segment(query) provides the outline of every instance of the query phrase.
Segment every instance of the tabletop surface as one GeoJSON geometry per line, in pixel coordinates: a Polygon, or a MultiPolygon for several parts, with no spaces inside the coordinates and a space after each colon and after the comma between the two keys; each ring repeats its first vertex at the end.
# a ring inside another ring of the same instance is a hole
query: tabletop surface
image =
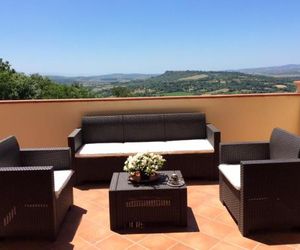
{"type": "Polygon", "coordinates": [[[159,179],[150,183],[132,183],[132,182],[128,180],[129,174],[125,172],[118,172],[114,173],[111,182],[110,187],[110,191],[126,191],[133,190],[137,191],[144,190],[170,189],[171,190],[182,189],[186,189],[186,185],[185,185],[178,187],[171,187],[167,185],[168,177],[172,175],[175,172],[181,180],[182,176],[182,173],[178,170],[174,170],[176,171],[158,171],[161,175],[159,179]]]}

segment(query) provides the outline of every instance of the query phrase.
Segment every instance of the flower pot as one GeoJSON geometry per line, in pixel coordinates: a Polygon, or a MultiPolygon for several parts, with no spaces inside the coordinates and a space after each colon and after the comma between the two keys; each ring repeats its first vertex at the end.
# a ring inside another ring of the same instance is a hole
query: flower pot
{"type": "Polygon", "coordinates": [[[155,181],[159,179],[160,175],[157,173],[155,173],[151,175],[150,176],[145,174],[145,173],[136,172],[135,174],[131,175],[129,175],[129,179],[131,182],[140,183],[147,183],[155,181]]]}
{"type": "Polygon", "coordinates": [[[149,179],[149,175],[145,174],[147,173],[141,172],[140,173],[140,179],[143,181],[148,181],[149,179]]]}

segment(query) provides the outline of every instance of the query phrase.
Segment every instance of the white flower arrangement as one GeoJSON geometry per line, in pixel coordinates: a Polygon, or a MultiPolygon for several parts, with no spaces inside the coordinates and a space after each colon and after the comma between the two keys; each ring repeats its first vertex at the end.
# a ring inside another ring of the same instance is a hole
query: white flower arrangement
{"type": "Polygon", "coordinates": [[[143,153],[137,153],[136,155],[130,156],[129,156],[125,162],[123,170],[127,172],[131,175],[135,175],[137,174],[141,175],[143,174],[149,176],[150,176],[156,173],[156,171],[160,170],[163,166],[166,160],[161,155],[153,153],[145,152],[143,153]]]}

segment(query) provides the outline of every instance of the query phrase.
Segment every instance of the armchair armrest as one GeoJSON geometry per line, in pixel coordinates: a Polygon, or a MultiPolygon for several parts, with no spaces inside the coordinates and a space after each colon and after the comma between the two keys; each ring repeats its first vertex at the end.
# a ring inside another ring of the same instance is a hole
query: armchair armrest
{"type": "Polygon", "coordinates": [[[297,197],[297,202],[300,209],[300,202],[298,198],[300,191],[300,184],[299,180],[300,172],[300,159],[278,159],[274,160],[243,161],[241,161],[241,191],[245,197],[249,200],[254,199],[259,197],[278,201],[280,200],[290,204],[294,203],[296,201],[291,200],[293,196],[297,197]]]}
{"type": "Polygon", "coordinates": [[[68,145],[71,149],[71,152],[73,156],[77,150],[82,146],[82,130],[80,127],[79,129],[75,129],[68,137],[68,145]]]}
{"type": "Polygon", "coordinates": [[[70,166],[71,162],[70,149],[68,148],[36,148],[32,149],[28,148],[29,149],[21,149],[20,151],[21,157],[21,161],[23,166],[53,166],[54,170],[65,169],[69,169],[72,167],[70,166]]]}
{"type": "Polygon", "coordinates": [[[31,167],[6,167],[0,168],[0,190],[1,196],[12,196],[7,199],[25,200],[29,203],[38,200],[42,201],[46,201],[54,197],[54,181],[53,166],[37,166],[31,167]]]}
{"type": "Polygon", "coordinates": [[[215,126],[211,124],[207,124],[206,126],[207,134],[207,138],[214,148],[218,151],[219,149],[219,144],[221,139],[221,135],[220,130],[215,127],[215,126]]]}
{"type": "Polygon", "coordinates": [[[44,166],[38,167],[6,167],[0,168],[0,195],[3,202],[1,202],[0,217],[3,222],[0,226],[0,231],[5,232],[10,224],[19,231],[31,229],[37,224],[42,224],[42,228],[40,228],[40,232],[47,231],[53,229],[54,225],[53,219],[55,214],[55,200],[54,183],[53,166],[44,166]]]}
{"type": "Polygon", "coordinates": [[[241,161],[241,211],[239,227],[247,233],[250,229],[260,228],[263,226],[275,224],[293,226],[293,224],[298,225],[299,221],[297,220],[300,209],[300,199],[299,201],[300,185],[299,179],[300,173],[300,159],[282,159],[280,160],[241,161]]]}
{"type": "Polygon", "coordinates": [[[240,143],[221,143],[220,146],[220,163],[234,164],[238,164],[242,161],[245,160],[262,160],[269,159],[269,142],[242,142],[240,143]]]}

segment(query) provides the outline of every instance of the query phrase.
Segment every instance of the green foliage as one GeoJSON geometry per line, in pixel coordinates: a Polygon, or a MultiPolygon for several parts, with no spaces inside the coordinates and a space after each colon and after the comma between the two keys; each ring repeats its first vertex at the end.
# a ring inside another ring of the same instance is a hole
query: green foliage
{"type": "Polygon", "coordinates": [[[49,78],[34,74],[29,76],[22,73],[17,73],[8,62],[0,58],[0,99],[51,99],[74,98],[111,97],[133,97],[179,95],[196,95],[209,94],[213,95],[217,94],[262,93],[289,92],[294,92],[295,88],[293,81],[297,78],[287,77],[276,77],[247,74],[238,72],[216,71],[166,71],[164,74],[146,79],[136,80],[125,82],[113,82],[109,84],[94,84],[89,85],[89,80],[84,86],[78,83],[74,83],[70,85],[63,84],[59,84],[49,78]]]}
{"type": "Polygon", "coordinates": [[[221,94],[232,94],[265,93],[290,92],[295,92],[295,87],[293,83],[295,79],[290,77],[274,77],[258,75],[252,75],[238,72],[216,71],[166,71],[164,74],[144,80],[136,80],[124,83],[115,83],[111,87],[111,89],[106,88],[97,92],[102,96],[147,96],[193,95],[212,94],[210,95],[221,94]],[[127,90],[126,94],[120,94],[121,90],[127,90]],[[130,90],[130,95],[128,93],[130,90]]]}
{"type": "Polygon", "coordinates": [[[113,87],[111,91],[113,96],[118,97],[128,97],[132,96],[132,94],[129,88],[125,87],[118,86],[120,87],[113,87]]]}
{"type": "Polygon", "coordinates": [[[87,98],[96,97],[96,95],[91,89],[82,86],[78,84],[73,84],[69,86],[58,84],[52,81],[48,78],[35,74],[28,76],[22,73],[17,73],[11,66],[7,61],[5,62],[0,58],[0,99],[4,100],[15,99],[13,100],[24,99],[51,99],[74,98],[87,98]]]}

